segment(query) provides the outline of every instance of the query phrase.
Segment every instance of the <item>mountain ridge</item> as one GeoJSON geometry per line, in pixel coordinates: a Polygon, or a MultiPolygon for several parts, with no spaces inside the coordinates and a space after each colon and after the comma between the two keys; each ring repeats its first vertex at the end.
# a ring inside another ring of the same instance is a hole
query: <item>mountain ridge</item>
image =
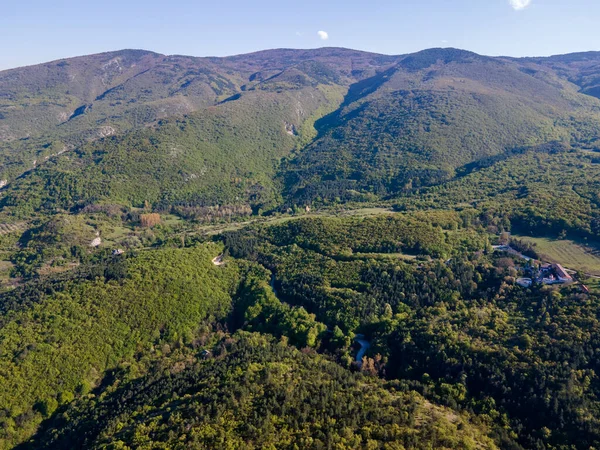
{"type": "Polygon", "coordinates": [[[556,273],[541,263],[550,262],[525,237],[543,237],[561,241],[566,267],[600,274],[600,97],[600,54],[527,60],[490,57],[462,50],[435,48],[407,55],[389,56],[337,48],[309,50],[280,49],[224,58],[169,56],[137,50],[98,54],[0,73],[0,374],[0,438],[0,448],[211,447],[268,448],[596,448],[600,446],[599,321],[600,284],[581,271],[566,285],[548,285],[556,273]],[[356,353],[356,337],[369,343],[367,353],[356,353]],[[521,255],[541,260],[523,263],[521,255]]]}
{"type": "MultiPolygon", "coordinates": [[[[371,198],[398,194],[411,186],[432,185],[453,177],[456,168],[519,147],[563,139],[574,143],[581,127],[590,137],[598,126],[596,89],[595,60],[588,56],[583,66],[578,55],[573,63],[552,59],[543,60],[494,58],[455,48],[434,48],[407,55],[390,56],[334,47],[307,50],[277,49],[221,58],[209,57],[168,56],[142,50],[124,50],[80,57],[0,72],[0,164],[0,181],[23,183],[40,175],[57,180],[52,171],[35,172],[49,160],[57,160],[60,171],[79,180],[96,180],[96,188],[80,187],[83,192],[105,192],[106,198],[95,196],[84,201],[114,200],[137,205],[144,200],[132,194],[137,172],[148,165],[145,155],[164,164],[160,171],[169,176],[148,180],[147,199],[152,203],[165,204],[166,185],[178,192],[169,201],[189,203],[190,194],[203,206],[248,200],[255,211],[278,203],[278,183],[284,183],[283,193],[292,204],[352,197],[354,191],[371,198]],[[120,150],[119,166],[102,166],[107,158],[89,158],[95,153],[112,157],[101,149],[103,139],[116,140],[117,147],[126,145],[137,151],[120,150]],[[252,170],[241,170],[241,159],[223,173],[224,153],[246,157],[252,170]],[[170,168],[172,159],[161,156],[167,145],[186,159],[170,168]],[[343,151],[336,136],[343,137],[343,146],[352,143],[352,148],[343,151]],[[209,187],[215,195],[193,194],[209,187]],[[318,185],[325,185],[330,194],[320,195],[318,185]],[[270,194],[256,202],[256,191],[270,194]],[[370,138],[369,127],[378,127],[378,132],[370,138]],[[164,150],[157,149],[151,142],[163,142],[164,150]],[[260,163],[252,163],[253,155],[261,155],[260,163]],[[279,181],[273,182],[275,169],[280,171],[279,181]],[[211,150],[198,144],[211,141],[211,150]],[[178,128],[189,130],[182,135],[178,128]]],[[[14,204],[9,189],[4,188],[3,205],[14,204]]],[[[79,207],[71,200],[56,200],[64,207],[79,207]]]]}
{"type": "Polygon", "coordinates": [[[173,57],[177,58],[180,57],[197,59],[218,60],[257,56],[273,52],[302,52],[306,53],[328,51],[346,51],[359,54],[372,55],[394,58],[404,57],[431,50],[456,50],[471,53],[479,56],[498,59],[519,60],[547,60],[568,59],[566,60],[593,58],[600,58],[600,50],[592,50],[553,54],[545,56],[512,56],[503,54],[495,55],[488,55],[470,50],[456,47],[431,47],[408,53],[389,54],[349,48],[347,47],[326,47],[304,48],[281,47],[277,48],[259,50],[222,56],[207,55],[205,56],[189,55],[176,53],[170,54],[162,53],[151,50],[140,48],[127,48],[103,51],[95,53],[79,55],[69,56],[46,61],[1,69],[0,73],[50,64],[82,58],[105,55],[116,54],[126,52],[138,52],[155,55],[166,58],[173,57]]]}

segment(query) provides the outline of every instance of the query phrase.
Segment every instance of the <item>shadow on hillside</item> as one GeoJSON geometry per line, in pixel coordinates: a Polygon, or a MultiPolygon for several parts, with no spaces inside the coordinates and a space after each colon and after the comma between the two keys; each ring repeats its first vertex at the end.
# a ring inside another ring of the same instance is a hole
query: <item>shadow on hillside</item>
{"type": "Polygon", "coordinates": [[[461,178],[467,176],[472,173],[492,166],[496,164],[509,159],[514,156],[522,155],[528,153],[540,153],[553,154],[566,152],[570,150],[562,143],[558,141],[553,141],[544,144],[533,146],[511,148],[500,154],[482,158],[471,162],[456,169],[456,178],[461,178]]]}
{"type": "Polygon", "coordinates": [[[397,72],[398,66],[396,65],[388,69],[373,76],[357,82],[351,85],[343,101],[340,105],[338,109],[316,121],[314,126],[317,131],[317,136],[315,140],[321,137],[331,128],[339,124],[343,115],[343,110],[351,104],[377,91],[391,76],[397,72]]]}

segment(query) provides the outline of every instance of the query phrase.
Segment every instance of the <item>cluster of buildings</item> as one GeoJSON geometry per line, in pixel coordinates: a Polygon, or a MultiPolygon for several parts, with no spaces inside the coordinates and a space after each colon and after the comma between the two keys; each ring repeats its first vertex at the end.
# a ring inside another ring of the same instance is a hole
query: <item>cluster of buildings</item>
{"type": "MultiPolygon", "coordinates": [[[[566,269],[560,264],[543,263],[523,254],[506,244],[492,246],[494,251],[505,252],[509,254],[525,261],[525,266],[519,266],[515,267],[522,276],[515,281],[518,285],[525,288],[529,288],[534,284],[544,285],[565,284],[569,284],[575,281],[566,269]]],[[[579,283],[580,288],[582,292],[589,294],[590,290],[585,284],[579,283]]]]}
{"type": "Polygon", "coordinates": [[[518,279],[517,282],[521,287],[529,287],[534,283],[550,285],[553,284],[561,284],[573,282],[573,278],[567,272],[561,264],[543,264],[539,266],[529,265],[524,269],[525,274],[527,277],[518,279]]]}

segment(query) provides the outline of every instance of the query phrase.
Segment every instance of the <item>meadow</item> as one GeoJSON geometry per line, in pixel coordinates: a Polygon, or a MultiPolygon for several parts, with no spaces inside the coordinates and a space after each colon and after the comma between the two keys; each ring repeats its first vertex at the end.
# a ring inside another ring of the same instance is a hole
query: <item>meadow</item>
{"type": "Polygon", "coordinates": [[[596,244],[587,243],[570,240],[557,240],[545,238],[537,238],[525,236],[518,236],[519,239],[535,244],[536,251],[544,260],[555,263],[559,263],[570,269],[582,271],[591,275],[600,276],[600,247],[596,244]]]}

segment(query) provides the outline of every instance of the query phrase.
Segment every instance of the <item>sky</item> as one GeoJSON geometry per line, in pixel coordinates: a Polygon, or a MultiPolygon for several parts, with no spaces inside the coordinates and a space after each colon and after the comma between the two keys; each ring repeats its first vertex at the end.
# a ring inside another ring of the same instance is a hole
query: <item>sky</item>
{"type": "Polygon", "coordinates": [[[525,56],[543,56],[580,51],[600,50],[600,0],[305,0],[297,1],[275,0],[180,0],[176,1],[158,0],[0,0],[0,70],[75,56],[129,48],[151,50],[159,53],[199,56],[224,56],[274,48],[345,47],[387,54],[403,54],[434,47],[456,47],[488,55],[525,56]]]}

